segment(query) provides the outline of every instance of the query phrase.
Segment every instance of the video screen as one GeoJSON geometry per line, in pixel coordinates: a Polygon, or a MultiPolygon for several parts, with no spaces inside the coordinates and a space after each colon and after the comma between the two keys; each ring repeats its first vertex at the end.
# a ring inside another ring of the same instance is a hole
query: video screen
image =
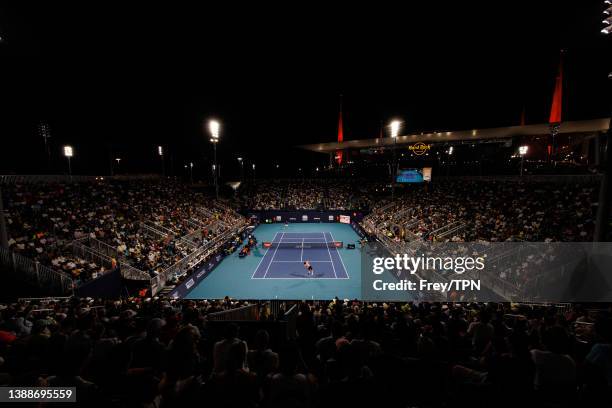
{"type": "Polygon", "coordinates": [[[421,169],[400,169],[396,177],[396,183],[420,183],[424,182],[423,173],[421,169]]]}

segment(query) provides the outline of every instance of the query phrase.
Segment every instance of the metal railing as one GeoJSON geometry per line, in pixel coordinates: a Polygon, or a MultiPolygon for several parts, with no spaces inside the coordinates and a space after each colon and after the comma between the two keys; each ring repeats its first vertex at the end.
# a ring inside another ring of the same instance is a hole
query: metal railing
{"type": "Polygon", "coordinates": [[[41,290],[50,294],[59,294],[61,295],[72,294],[74,285],[73,280],[70,276],[63,272],[53,270],[53,269],[43,265],[38,262],[15,253],[5,248],[0,248],[0,264],[9,270],[11,270],[16,274],[21,274],[26,280],[40,288],[41,290]]]}
{"type": "Polygon", "coordinates": [[[246,220],[236,228],[225,232],[204,245],[195,249],[194,251],[161,272],[156,276],[151,279],[151,286],[153,295],[157,294],[160,290],[164,288],[166,282],[170,280],[175,276],[179,276],[192,267],[208,257],[215,254],[219,249],[221,245],[225,244],[230,237],[245,227],[246,220]]]}
{"type": "Polygon", "coordinates": [[[283,318],[286,322],[286,338],[292,340],[297,337],[297,324],[298,306],[299,305],[295,304],[284,314],[283,318]]]}
{"type": "Polygon", "coordinates": [[[154,174],[130,175],[104,176],[68,175],[62,174],[57,175],[0,175],[0,184],[16,184],[39,183],[43,182],[50,183],[63,183],[88,182],[110,180],[122,181],[139,180],[157,180],[161,176],[154,174]]]}
{"type": "Polygon", "coordinates": [[[51,302],[66,301],[72,298],[68,296],[58,296],[56,297],[36,297],[18,298],[17,301],[21,303],[22,302],[38,302],[42,304],[47,304],[51,302]]]}
{"type": "Polygon", "coordinates": [[[540,182],[563,183],[585,183],[598,182],[602,179],[600,174],[576,174],[572,175],[568,174],[569,175],[525,175],[521,176],[517,175],[481,176],[437,176],[435,180],[446,181],[484,181],[525,182],[540,182]]]}
{"type": "Polygon", "coordinates": [[[214,214],[209,210],[204,207],[199,206],[195,208],[195,212],[202,215],[206,218],[210,218],[214,216],[214,214]]]}
{"type": "Polygon", "coordinates": [[[150,281],[151,277],[150,274],[134,267],[125,262],[121,262],[120,265],[121,276],[125,279],[132,280],[146,281],[150,281]]]}
{"type": "Polygon", "coordinates": [[[93,250],[98,252],[107,257],[113,258],[117,260],[121,257],[121,255],[116,248],[112,246],[94,238],[88,237],[90,238],[86,241],[88,246],[93,250]]]}
{"type": "Polygon", "coordinates": [[[206,248],[201,247],[170,266],[155,276],[151,278],[151,290],[153,295],[156,295],[159,291],[165,287],[165,283],[175,276],[179,275],[183,273],[208,255],[206,252],[206,248]]]}
{"type": "Polygon", "coordinates": [[[140,225],[142,230],[147,234],[157,239],[166,239],[169,235],[174,235],[171,230],[164,231],[163,228],[156,224],[146,221],[148,222],[141,222],[140,225]]]}
{"type": "Polygon", "coordinates": [[[252,304],[244,306],[238,308],[212,313],[207,315],[208,320],[215,321],[254,321],[259,320],[259,309],[257,304],[252,304]]]}
{"type": "Polygon", "coordinates": [[[113,259],[97,252],[79,242],[75,242],[71,243],[73,255],[78,258],[92,262],[98,266],[104,267],[104,270],[98,270],[95,279],[96,279],[111,271],[117,267],[118,263],[116,259],[113,262],[113,259]]]}
{"type": "Polygon", "coordinates": [[[194,247],[194,248],[198,246],[198,242],[200,242],[202,238],[202,231],[198,229],[188,234],[181,237],[180,240],[189,246],[194,247]]]}
{"type": "Polygon", "coordinates": [[[123,278],[131,280],[149,281],[151,278],[150,274],[130,265],[126,257],[114,247],[92,237],[85,237],[73,241],[71,244],[74,254],[80,256],[84,259],[90,259],[104,265],[108,265],[112,268],[114,259],[119,267],[123,278]]]}
{"type": "Polygon", "coordinates": [[[444,226],[430,232],[429,235],[437,239],[443,239],[449,236],[451,236],[466,229],[468,225],[464,222],[460,221],[454,221],[444,226]]]}

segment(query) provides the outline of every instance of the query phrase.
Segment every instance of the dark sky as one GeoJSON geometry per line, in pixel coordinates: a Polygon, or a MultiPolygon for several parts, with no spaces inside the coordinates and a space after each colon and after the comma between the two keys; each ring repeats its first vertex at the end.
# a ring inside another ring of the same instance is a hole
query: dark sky
{"type": "Polygon", "coordinates": [[[603,0],[487,2],[484,6],[463,2],[417,2],[404,8],[351,5],[340,11],[329,8],[299,8],[234,5],[224,9],[207,5],[135,5],[83,2],[71,4],[21,1],[0,5],[0,111],[0,173],[33,173],[45,171],[44,148],[36,127],[42,121],[49,124],[56,171],[66,171],[59,153],[61,144],[70,143],[76,148],[75,173],[108,174],[109,157],[122,156],[124,169],[139,172],[158,170],[155,144],[164,144],[177,169],[192,159],[200,169],[213,154],[207,136],[202,133],[202,122],[213,115],[223,122],[219,155],[227,169],[237,170],[234,159],[239,154],[256,163],[263,174],[278,161],[288,168],[305,159],[313,167],[317,159],[292,153],[291,146],[335,139],[339,93],[344,95],[345,139],[377,137],[380,122],[395,117],[403,118],[405,131],[469,129],[517,124],[524,105],[529,124],[546,121],[560,49],[565,47],[565,120],[607,117],[611,100],[606,73],[612,69],[612,39],[600,34],[603,0]]]}

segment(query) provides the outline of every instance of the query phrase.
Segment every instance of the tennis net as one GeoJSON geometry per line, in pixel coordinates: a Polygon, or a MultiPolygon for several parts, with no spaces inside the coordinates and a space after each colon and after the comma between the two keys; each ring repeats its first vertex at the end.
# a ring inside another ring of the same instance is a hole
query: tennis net
{"type": "Polygon", "coordinates": [[[306,249],[329,248],[343,248],[343,242],[339,241],[321,242],[304,242],[300,241],[292,242],[282,241],[284,242],[263,242],[263,248],[282,249],[306,249]]]}

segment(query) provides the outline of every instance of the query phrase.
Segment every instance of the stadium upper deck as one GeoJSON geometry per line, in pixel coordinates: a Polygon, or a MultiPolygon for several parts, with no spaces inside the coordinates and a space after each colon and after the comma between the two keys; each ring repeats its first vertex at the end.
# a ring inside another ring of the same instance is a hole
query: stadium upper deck
{"type": "MultiPolygon", "coordinates": [[[[444,131],[424,132],[398,136],[396,143],[399,146],[408,145],[419,142],[430,143],[456,143],[475,142],[479,143],[488,142],[501,142],[516,137],[531,139],[544,136],[550,136],[551,132],[549,123],[527,125],[455,131],[444,131]]],[[[333,142],[301,145],[300,147],[306,150],[323,153],[332,153],[338,150],[347,149],[357,149],[378,148],[392,146],[394,142],[390,137],[349,140],[342,142],[333,142]]],[[[559,126],[558,135],[577,136],[588,140],[607,131],[610,125],[610,118],[602,118],[598,119],[564,122],[559,126]]]]}

